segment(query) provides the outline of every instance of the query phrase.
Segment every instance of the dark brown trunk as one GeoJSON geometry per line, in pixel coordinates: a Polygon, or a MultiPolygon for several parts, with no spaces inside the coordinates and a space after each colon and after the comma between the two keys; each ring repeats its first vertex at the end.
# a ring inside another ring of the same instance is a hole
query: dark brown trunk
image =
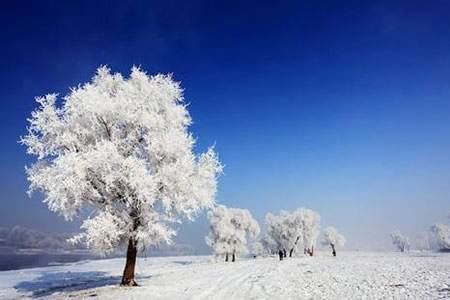
{"type": "Polygon", "coordinates": [[[287,257],[287,253],[286,249],[283,249],[283,255],[285,259],[287,257]]]}
{"type": "Polygon", "coordinates": [[[228,262],[229,258],[228,252],[227,254],[226,252],[225,261],[226,262],[228,262]]]}
{"type": "Polygon", "coordinates": [[[232,262],[235,262],[235,251],[233,251],[232,258],[232,262]]]}
{"type": "Polygon", "coordinates": [[[334,244],[330,244],[332,248],[332,252],[333,256],[336,256],[336,252],[334,244]]]}
{"type": "Polygon", "coordinates": [[[313,256],[314,254],[314,246],[312,246],[311,249],[310,256],[313,256]]]}
{"type": "Polygon", "coordinates": [[[137,251],[136,242],[132,239],[134,238],[130,238],[129,241],[127,251],[127,255],[125,268],[123,274],[121,285],[128,286],[136,286],[138,285],[135,280],[135,267],[136,263],[137,251]]]}
{"type": "Polygon", "coordinates": [[[296,239],[295,244],[294,242],[294,247],[291,248],[290,252],[289,257],[292,257],[294,249],[294,248],[297,244],[300,238],[300,237],[299,235],[296,239]]]}

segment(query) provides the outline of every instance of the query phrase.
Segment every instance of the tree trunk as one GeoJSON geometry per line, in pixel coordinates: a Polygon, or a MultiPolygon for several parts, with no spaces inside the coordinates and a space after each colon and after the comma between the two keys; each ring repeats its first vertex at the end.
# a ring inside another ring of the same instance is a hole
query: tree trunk
{"type": "Polygon", "coordinates": [[[138,285],[135,280],[135,267],[136,263],[137,251],[136,242],[132,239],[134,238],[130,238],[129,241],[127,251],[127,255],[125,268],[123,274],[121,285],[128,286],[136,286],[138,285]]]}
{"type": "Polygon", "coordinates": [[[287,253],[286,249],[283,249],[283,255],[285,259],[287,257],[287,253]]]}
{"type": "Polygon", "coordinates": [[[336,256],[336,252],[334,244],[330,244],[332,248],[332,252],[333,256],[336,256]]]}
{"type": "Polygon", "coordinates": [[[299,235],[296,239],[295,244],[294,242],[294,247],[291,248],[290,252],[289,257],[292,257],[294,249],[297,245],[298,242],[300,238],[300,237],[299,235]]]}
{"type": "Polygon", "coordinates": [[[226,253],[225,260],[225,262],[228,262],[229,258],[228,253],[226,253]]]}
{"type": "Polygon", "coordinates": [[[310,256],[313,256],[314,254],[314,246],[312,246],[311,249],[310,256]]]}
{"type": "Polygon", "coordinates": [[[235,262],[235,251],[233,251],[232,258],[232,262],[235,262]]]}

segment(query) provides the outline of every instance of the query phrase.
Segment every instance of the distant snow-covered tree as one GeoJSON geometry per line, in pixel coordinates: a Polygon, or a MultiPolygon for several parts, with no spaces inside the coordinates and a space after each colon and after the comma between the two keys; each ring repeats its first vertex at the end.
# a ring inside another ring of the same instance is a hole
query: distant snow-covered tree
{"type": "Polygon", "coordinates": [[[290,213],[286,211],[281,211],[277,216],[269,212],[266,216],[266,233],[269,238],[266,238],[267,246],[271,248],[272,251],[275,250],[274,252],[282,251],[285,257],[288,250],[289,249],[294,246],[295,241],[297,237],[300,233],[298,227],[291,227],[289,231],[290,213]],[[297,232],[297,235],[293,234],[293,232],[297,232]]]}
{"type": "Polygon", "coordinates": [[[265,234],[260,240],[260,242],[263,248],[265,253],[270,254],[276,254],[279,250],[280,248],[277,243],[272,237],[267,234],[265,234]]]}
{"type": "Polygon", "coordinates": [[[74,238],[73,242],[85,242],[87,246],[107,253],[122,245],[127,245],[127,258],[122,280],[122,285],[135,285],[134,274],[137,251],[160,243],[170,243],[175,232],[170,226],[170,222],[179,221],[182,216],[192,220],[202,208],[211,208],[215,202],[217,176],[222,168],[213,149],[197,157],[193,152],[194,139],[187,129],[191,123],[191,118],[186,108],[181,87],[168,75],[149,76],[143,70],[133,67],[129,79],[118,73],[112,74],[107,67],[100,67],[91,82],[74,88],[58,104],[56,93],[37,98],[40,107],[33,112],[29,121],[28,134],[20,140],[27,146],[28,153],[37,156],[37,162],[26,171],[30,182],[30,192],[37,190],[44,192],[44,201],[51,210],[70,220],[79,215],[89,215],[81,227],[84,232],[74,238]]]}
{"type": "Polygon", "coordinates": [[[270,213],[266,214],[266,223],[268,240],[271,243],[266,245],[276,249],[275,252],[281,250],[285,258],[287,255],[288,250],[291,257],[296,248],[298,248],[299,244],[303,246],[304,249],[308,249],[310,255],[313,255],[313,249],[320,231],[320,218],[319,214],[309,209],[300,208],[291,213],[287,211],[281,211],[277,216],[270,213]]]}
{"type": "Polygon", "coordinates": [[[51,250],[60,249],[74,249],[74,246],[67,242],[69,235],[60,233],[47,233],[27,228],[20,226],[16,226],[2,233],[0,231],[0,239],[3,237],[5,245],[16,248],[23,248],[46,249],[53,249],[51,250]]]}
{"type": "Polygon", "coordinates": [[[324,229],[323,235],[323,239],[322,243],[325,245],[330,245],[332,249],[332,252],[333,256],[336,256],[336,249],[334,249],[338,246],[342,246],[345,244],[345,240],[344,236],[337,231],[336,228],[332,227],[328,227],[324,229]]]}
{"type": "Polygon", "coordinates": [[[431,250],[431,246],[432,242],[431,243],[432,236],[431,238],[431,233],[426,231],[424,231],[416,234],[413,240],[412,247],[412,248],[423,251],[427,250],[431,250]]]}
{"type": "Polygon", "coordinates": [[[233,208],[228,208],[222,205],[220,205],[208,213],[208,217],[210,224],[210,233],[205,237],[206,242],[213,250],[216,255],[225,255],[225,261],[228,261],[230,253],[232,256],[232,261],[235,261],[236,255],[245,251],[248,251],[247,246],[247,238],[255,238],[259,235],[260,229],[256,220],[254,220],[249,211],[245,209],[233,208]]]}
{"type": "Polygon", "coordinates": [[[404,252],[409,250],[410,246],[409,239],[405,236],[400,233],[399,231],[390,234],[391,238],[394,245],[395,246],[396,246],[399,251],[404,252]]]}
{"type": "Polygon", "coordinates": [[[256,257],[257,256],[263,256],[265,254],[265,250],[261,242],[259,241],[255,241],[257,242],[252,243],[250,247],[251,254],[256,257]]]}
{"type": "Polygon", "coordinates": [[[439,251],[449,251],[450,249],[450,226],[443,224],[434,224],[431,228],[431,233],[437,245],[439,251]]]}
{"type": "Polygon", "coordinates": [[[320,233],[320,215],[316,212],[310,209],[302,209],[304,208],[298,210],[298,214],[301,216],[302,224],[302,239],[303,239],[302,243],[304,247],[307,251],[306,251],[310,256],[314,256],[314,248],[318,237],[320,233]]]}

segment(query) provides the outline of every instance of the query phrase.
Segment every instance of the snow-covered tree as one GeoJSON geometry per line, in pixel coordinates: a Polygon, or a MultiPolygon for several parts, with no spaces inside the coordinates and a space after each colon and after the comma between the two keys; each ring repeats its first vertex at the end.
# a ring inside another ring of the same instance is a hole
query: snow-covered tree
{"type": "Polygon", "coordinates": [[[135,285],[134,274],[137,251],[158,243],[170,243],[175,233],[170,224],[183,218],[193,219],[201,209],[213,207],[215,200],[217,177],[222,168],[213,149],[196,157],[193,151],[195,141],[188,129],[191,123],[191,118],[187,110],[180,85],[168,75],[150,76],[134,66],[128,79],[118,73],[112,74],[107,67],[100,67],[91,82],[76,87],[59,102],[56,93],[37,98],[40,107],[33,112],[29,121],[28,134],[20,140],[27,148],[29,154],[37,156],[37,162],[26,171],[30,182],[30,193],[35,190],[42,191],[48,208],[70,220],[82,213],[89,216],[82,224],[83,233],[74,238],[72,242],[85,242],[87,246],[106,253],[122,245],[127,245],[127,258],[122,280],[122,285],[135,285]]]}
{"type": "Polygon", "coordinates": [[[232,256],[232,261],[235,261],[236,254],[247,251],[247,238],[255,238],[259,235],[260,229],[256,220],[254,220],[249,211],[245,209],[233,208],[228,208],[222,205],[219,205],[208,213],[208,217],[210,224],[210,231],[208,235],[205,239],[207,244],[211,247],[216,255],[225,255],[225,261],[228,261],[230,253],[232,256]]]}
{"type": "Polygon", "coordinates": [[[265,251],[264,247],[260,241],[255,241],[257,242],[252,243],[250,247],[251,254],[254,256],[261,256],[265,255],[265,251]]]}
{"type": "Polygon", "coordinates": [[[436,224],[431,227],[431,233],[440,251],[449,251],[450,249],[450,226],[443,224],[436,224]]]}
{"type": "Polygon", "coordinates": [[[291,256],[300,243],[305,249],[309,249],[311,256],[313,253],[313,249],[320,231],[320,216],[315,212],[309,209],[300,208],[291,213],[286,211],[281,211],[277,216],[270,213],[266,214],[267,237],[268,235],[267,241],[266,245],[277,250],[275,252],[281,250],[286,258],[287,255],[287,251],[289,251],[289,256],[291,256]]]}
{"type": "Polygon", "coordinates": [[[336,251],[335,247],[339,246],[343,246],[345,243],[345,239],[343,235],[339,233],[338,232],[336,228],[332,227],[328,227],[324,229],[323,235],[323,239],[322,243],[325,245],[330,245],[332,249],[332,252],[333,256],[336,256],[336,251]]]}
{"type": "Polygon", "coordinates": [[[314,248],[318,237],[320,233],[320,215],[316,212],[312,210],[308,209],[302,209],[304,208],[298,210],[298,214],[301,216],[302,224],[302,243],[307,252],[310,256],[314,256],[314,248]]]}
{"type": "Polygon", "coordinates": [[[265,253],[270,254],[274,254],[278,252],[280,248],[275,240],[271,239],[273,238],[267,234],[265,234],[260,240],[260,242],[263,248],[265,253]]]}
{"type": "Polygon", "coordinates": [[[300,233],[299,227],[290,226],[290,222],[292,218],[290,213],[286,211],[281,211],[277,216],[269,212],[266,216],[267,238],[265,239],[268,247],[272,248],[271,251],[275,252],[282,251],[285,257],[288,250],[294,247],[296,240],[300,233]]]}
{"type": "Polygon", "coordinates": [[[391,233],[392,244],[393,242],[394,246],[396,246],[399,251],[404,252],[408,250],[409,250],[410,246],[409,239],[405,236],[401,234],[401,233],[397,231],[398,232],[391,233]]]}
{"type": "Polygon", "coordinates": [[[413,240],[412,247],[415,249],[423,251],[427,250],[431,250],[431,242],[432,236],[431,238],[431,233],[426,231],[424,231],[416,234],[413,240]]]}

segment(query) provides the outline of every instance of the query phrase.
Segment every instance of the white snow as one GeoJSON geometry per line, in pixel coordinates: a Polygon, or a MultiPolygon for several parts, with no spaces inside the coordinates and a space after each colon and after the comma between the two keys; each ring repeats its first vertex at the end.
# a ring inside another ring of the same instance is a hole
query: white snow
{"type": "Polygon", "coordinates": [[[251,259],[240,259],[234,263],[217,262],[210,256],[193,257],[139,258],[136,270],[139,287],[119,287],[121,272],[124,265],[124,259],[110,259],[81,262],[52,267],[0,272],[0,299],[36,298],[65,299],[83,299],[92,297],[94,299],[179,299],[446,299],[450,298],[450,254],[412,252],[408,253],[368,252],[338,252],[338,257],[332,257],[330,252],[319,252],[313,257],[303,256],[295,258],[288,258],[280,262],[274,257],[251,259]]]}

